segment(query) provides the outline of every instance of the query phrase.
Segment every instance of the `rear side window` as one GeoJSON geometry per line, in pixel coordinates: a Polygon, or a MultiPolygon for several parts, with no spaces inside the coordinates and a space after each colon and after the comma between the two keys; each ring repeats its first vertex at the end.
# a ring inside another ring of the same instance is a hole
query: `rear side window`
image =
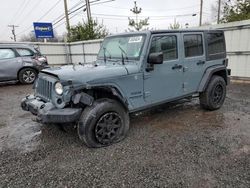
{"type": "Polygon", "coordinates": [[[188,35],[184,35],[184,43],[185,53],[185,57],[190,57],[199,56],[203,55],[203,46],[202,35],[200,34],[186,34],[188,35]]]}
{"type": "Polygon", "coordinates": [[[31,50],[19,48],[20,49],[16,49],[16,51],[17,51],[19,55],[23,57],[24,56],[33,56],[34,54],[31,50]]]}
{"type": "Polygon", "coordinates": [[[223,33],[219,32],[221,33],[207,33],[207,37],[208,51],[208,57],[211,61],[213,59],[224,58],[225,54],[226,54],[226,50],[225,46],[224,37],[223,33]]]}
{"type": "Polygon", "coordinates": [[[5,59],[15,58],[15,54],[13,50],[9,49],[0,49],[0,60],[5,59]]]}
{"type": "Polygon", "coordinates": [[[161,52],[163,53],[163,60],[166,61],[170,60],[174,60],[178,58],[177,47],[177,38],[176,36],[168,35],[166,36],[161,36],[153,37],[150,49],[150,53],[161,52]]]}

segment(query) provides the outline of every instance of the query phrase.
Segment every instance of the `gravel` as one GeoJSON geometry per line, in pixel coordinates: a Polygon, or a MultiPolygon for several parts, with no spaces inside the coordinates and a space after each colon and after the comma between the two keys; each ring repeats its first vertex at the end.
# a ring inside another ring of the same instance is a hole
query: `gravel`
{"type": "Polygon", "coordinates": [[[228,89],[227,97],[224,105],[219,111],[206,111],[201,109],[197,99],[184,103],[179,103],[163,106],[155,110],[134,115],[131,118],[131,127],[128,137],[120,143],[108,147],[97,149],[88,149],[78,138],[74,127],[65,132],[55,125],[42,125],[33,121],[30,113],[22,111],[20,107],[20,100],[27,94],[32,92],[31,85],[4,85],[0,86],[0,180],[0,187],[151,187],[250,187],[250,85],[244,84],[231,84],[228,89]]]}

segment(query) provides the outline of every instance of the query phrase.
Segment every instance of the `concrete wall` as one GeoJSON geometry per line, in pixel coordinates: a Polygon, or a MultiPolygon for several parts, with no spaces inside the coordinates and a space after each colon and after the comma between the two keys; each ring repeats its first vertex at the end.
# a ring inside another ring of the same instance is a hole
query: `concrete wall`
{"type": "MultiPolygon", "coordinates": [[[[245,21],[235,22],[210,26],[204,26],[199,28],[204,29],[221,29],[225,31],[225,35],[227,47],[227,52],[229,60],[229,66],[232,70],[232,76],[239,77],[250,77],[250,19],[245,21]]],[[[49,65],[62,65],[74,63],[88,63],[92,62],[96,60],[96,56],[99,50],[102,40],[91,40],[89,41],[84,41],[68,43],[25,43],[28,44],[33,45],[39,48],[42,54],[46,55],[48,59],[49,65]]]]}

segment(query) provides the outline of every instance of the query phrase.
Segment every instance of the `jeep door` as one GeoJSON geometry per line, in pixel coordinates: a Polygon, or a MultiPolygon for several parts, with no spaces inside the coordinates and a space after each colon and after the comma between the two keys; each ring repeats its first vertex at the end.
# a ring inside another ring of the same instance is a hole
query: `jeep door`
{"type": "Polygon", "coordinates": [[[17,79],[17,73],[21,65],[21,61],[17,56],[16,58],[16,54],[14,50],[9,48],[0,48],[0,81],[7,81],[17,79]]]}
{"type": "MultiPolygon", "coordinates": [[[[144,96],[146,103],[152,103],[152,104],[164,102],[171,99],[176,98],[182,95],[182,86],[183,76],[182,65],[180,59],[180,49],[178,48],[180,41],[180,33],[169,33],[165,34],[158,34],[152,35],[148,51],[148,56],[150,53],[163,52],[163,64],[156,64],[152,65],[152,70],[147,70],[147,67],[144,71],[144,96]]],[[[149,66],[148,62],[146,62],[146,66],[149,66]]]]}
{"type": "Polygon", "coordinates": [[[204,37],[203,32],[183,32],[182,35],[183,44],[182,46],[184,54],[183,61],[183,80],[183,88],[184,94],[187,94],[196,92],[203,75],[205,70],[206,61],[205,54],[205,50],[204,37]]]}

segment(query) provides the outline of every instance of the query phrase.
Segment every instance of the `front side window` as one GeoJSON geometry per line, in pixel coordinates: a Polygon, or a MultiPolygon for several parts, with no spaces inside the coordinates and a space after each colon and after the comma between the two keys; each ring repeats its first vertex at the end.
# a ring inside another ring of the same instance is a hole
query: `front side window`
{"type": "Polygon", "coordinates": [[[186,34],[188,35],[184,35],[184,43],[185,53],[185,57],[192,57],[199,56],[203,55],[203,46],[202,35],[200,34],[186,34]]]}
{"type": "Polygon", "coordinates": [[[145,35],[126,35],[122,36],[119,36],[109,37],[104,40],[101,48],[97,57],[102,59],[106,56],[107,59],[122,59],[122,55],[124,59],[133,60],[137,60],[141,57],[140,56],[143,46],[145,38],[145,35]]]}
{"type": "Polygon", "coordinates": [[[150,49],[150,53],[161,52],[163,53],[163,59],[164,61],[173,60],[178,58],[177,43],[177,37],[172,35],[169,35],[165,36],[159,36],[153,37],[150,49]]]}
{"type": "Polygon", "coordinates": [[[15,54],[13,50],[9,49],[0,49],[0,59],[3,60],[1,59],[6,59],[15,58],[15,54]]]}
{"type": "Polygon", "coordinates": [[[18,48],[20,49],[16,49],[19,55],[23,57],[24,56],[33,56],[34,54],[34,53],[27,49],[26,49],[18,48]]]}

